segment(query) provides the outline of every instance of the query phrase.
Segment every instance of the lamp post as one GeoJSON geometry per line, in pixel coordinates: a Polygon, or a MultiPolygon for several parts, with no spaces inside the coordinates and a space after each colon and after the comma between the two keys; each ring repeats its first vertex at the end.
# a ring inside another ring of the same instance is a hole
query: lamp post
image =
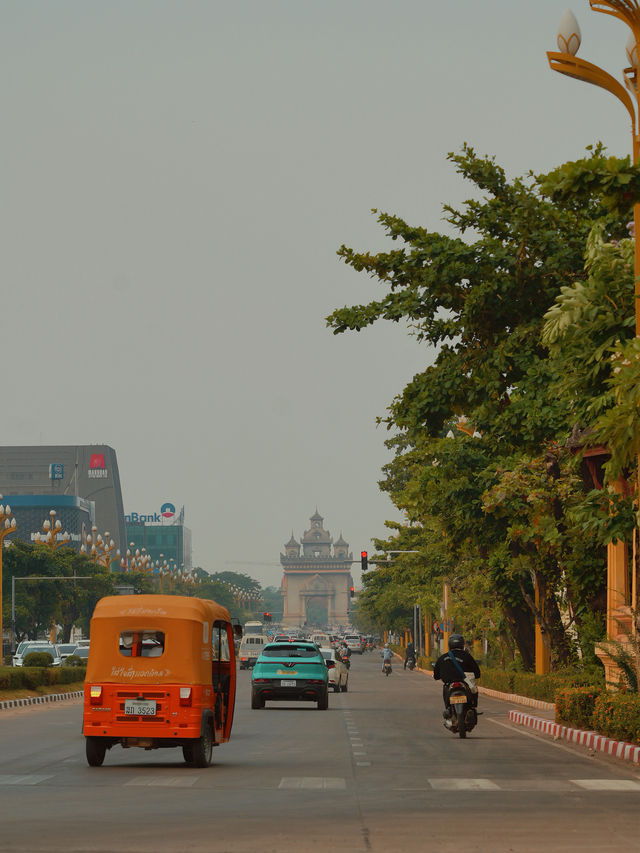
{"type": "Polygon", "coordinates": [[[97,532],[97,526],[93,525],[91,529],[93,533],[86,535],[86,543],[83,543],[80,549],[82,553],[87,553],[87,545],[90,545],[88,555],[96,565],[101,565],[111,571],[112,560],[120,558],[120,551],[116,548],[114,540],[110,538],[110,533],[107,531],[104,538],[97,532]],[[110,555],[115,551],[113,557],[110,555]]]}
{"type": "Polygon", "coordinates": [[[43,544],[55,551],[59,548],[69,544],[71,538],[68,532],[62,532],[62,525],[59,519],[56,519],[57,512],[52,508],[49,513],[51,519],[45,519],[42,525],[42,533],[39,532],[35,534],[35,542],[43,544]]]}
{"type": "MultiPolygon", "coordinates": [[[[9,505],[4,506],[0,503],[0,663],[3,663],[3,633],[2,610],[3,605],[2,592],[2,563],[5,537],[17,529],[17,523],[15,518],[12,518],[12,512],[9,505]]],[[[0,501],[2,500],[2,495],[0,495],[0,501]]]]}
{"type": "MultiPolygon", "coordinates": [[[[626,45],[626,55],[630,65],[622,70],[624,85],[602,68],[577,57],[581,41],[580,29],[574,14],[568,10],[563,14],[559,26],[557,38],[559,52],[547,52],[550,67],[561,74],[596,85],[616,96],[626,109],[631,120],[633,162],[637,165],[640,160],[640,96],[638,75],[640,50],[640,3],[636,0],[588,0],[593,10],[617,18],[627,25],[630,31],[626,45]]],[[[620,542],[607,546],[607,631],[608,639],[620,634],[621,623],[629,621],[628,614],[624,612],[628,595],[628,557],[626,543],[620,542]]],[[[635,203],[634,209],[635,269],[635,326],[636,336],[640,336],[640,203],[635,203]]],[[[597,652],[604,664],[607,680],[616,683],[619,679],[619,669],[607,652],[606,645],[600,647],[597,652]]],[[[636,593],[636,571],[634,554],[633,575],[634,579],[633,592],[636,593]]],[[[623,491],[623,484],[619,482],[613,486],[618,491],[623,491]]],[[[637,608],[637,601],[632,600],[632,606],[637,608]]]]}

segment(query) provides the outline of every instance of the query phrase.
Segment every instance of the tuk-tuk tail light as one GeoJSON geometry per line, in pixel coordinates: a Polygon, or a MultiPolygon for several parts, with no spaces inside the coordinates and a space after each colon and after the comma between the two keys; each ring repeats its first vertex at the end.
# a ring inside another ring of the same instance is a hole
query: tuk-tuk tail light
{"type": "Polygon", "coordinates": [[[101,704],[102,700],[102,686],[96,685],[90,685],[90,703],[93,705],[97,705],[101,704]]]}
{"type": "Polygon", "coordinates": [[[187,706],[187,707],[192,705],[192,687],[180,687],[180,706],[187,706]]]}

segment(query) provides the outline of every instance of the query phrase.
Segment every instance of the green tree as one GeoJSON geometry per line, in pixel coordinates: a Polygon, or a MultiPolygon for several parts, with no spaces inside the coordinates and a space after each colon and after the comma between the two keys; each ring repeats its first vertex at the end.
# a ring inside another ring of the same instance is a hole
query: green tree
{"type": "MultiPolygon", "coordinates": [[[[422,547],[438,557],[427,564],[429,579],[455,578],[459,596],[477,610],[469,619],[480,630],[491,595],[498,600],[502,618],[490,620],[499,632],[506,624],[526,667],[532,664],[532,573],[522,570],[522,553],[513,553],[513,520],[505,503],[503,512],[483,512],[483,495],[499,488],[501,480],[542,456],[550,443],[564,442],[574,402],[568,389],[549,391],[560,376],[541,337],[546,314],[558,296],[584,278],[584,248],[593,225],[598,221],[609,241],[625,238],[625,219],[621,217],[620,176],[597,148],[571,170],[553,178],[531,175],[510,181],[492,158],[480,158],[466,145],[459,155],[449,155],[461,175],[472,182],[480,197],[467,201],[460,210],[445,206],[445,219],[458,236],[430,232],[389,214],[378,214],[378,220],[397,249],[373,254],[342,247],[338,255],[355,270],[367,273],[385,292],[369,304],[338,309],[326,319],[335,334],[363,329],[379,320],[404,321],[419,341],[436,348],[435,362],[412,380],[391,404],[383,421],[395,434],[387,443],[394,453],[381,486],[421,531],[422,547]],[[576,174],[599,173],[601,179],[579,183],[576,174]],[[479,573],[491,579],[491,585],[478,583],[479,573]],[[572,185],[572,192],[561,193],[561,182],[572,185]]],[[[549,606],[546,617],[557,641],[557,662],[567,659],[571,651],[559,607],[549,606]]],[[[389,581],[383,574],[366,585],[363,606],[373,612],[373,598],[390,602],[389,581]]],[[[549,603],[563,595],[564,570],[547,571],[549,603]]],[[[566,565],[584,552],[580,542],[565,535],[566,565]]],[[[545,557],[540,551],[530,559],[534,566],[545,557]]]]}

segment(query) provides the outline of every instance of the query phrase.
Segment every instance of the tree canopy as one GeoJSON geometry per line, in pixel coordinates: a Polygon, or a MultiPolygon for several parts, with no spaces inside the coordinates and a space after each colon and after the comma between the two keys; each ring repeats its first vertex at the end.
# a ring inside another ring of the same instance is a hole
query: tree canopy
{"type": "Polygon", "coordinates": [[[436,613],[443,579],[453,582],[457,622],[476,636],[489,630],[497,643],[516,648],[525,667],[533,663],[533,616],[542,620],[557,665],[569,661],[579,650],[586,656],[601,628],[604,598],[603,548],[607,541],[627,534],[632,520],[628,503],[618,499],[613,522],[607,521],[606,501],[580,475],[580,458],[564,446],[573,429],[588,430],[627,449],[614,457],[616,472],[631,462],[637,446],[637,406],[630,401],[624,416],[619,402],[640,380],[640,360],[633,336],[633,265],[627,224],[640,172],[626,162],[605,157],[602,146],[595,146],[585,158],[546,175],[509,179],[493,157],[480,157],[466,144],[460,153],[448,155],[460,175],[472,183],[476,195],[459,208],[443,207],[451,235],[407,224],[400,217],[374,211],[387,236],[397,247],[373,255],[342,246],[338,254],[346,264],[370,277],[379,291],[370,303],[335,310],[326,321],[336,334],[362,330],[380,320],[401,321],[418,341],[436,349],[435,361],[406,385],[381,419],[393,434],[387,442],[394,458],[385,466],[380,486],[408,519],[409,528],[395,530],[382,550],[400,550],[408,540],[421,555],[398,557],[392,570],[386,566],[367,573],[359,610],[361,618],[377,618],[384,627],[396,627],[417,600],[436,613]],[[542,593],[540,607],[534,602],[534,583],[542,593]]]}

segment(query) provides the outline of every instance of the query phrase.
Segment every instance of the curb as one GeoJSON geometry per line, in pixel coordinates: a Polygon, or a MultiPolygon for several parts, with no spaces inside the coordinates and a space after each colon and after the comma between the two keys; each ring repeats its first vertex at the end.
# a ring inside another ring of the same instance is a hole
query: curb
{"type": "Polygon", "coordinates": [[[557,739],[565,740],[601,752],[619,759],[629,761],[637,765],[640,764],[640,747],[626,742],[613,740],[594,732],[567,727],[557,723],[527,714],[525,712],[510,710],[508,716],[511,722],[528,727],[557,739]]]}
{"type": "Polygon", "coordinates": [[[53,702],[57,702],[72,698],[83,698],[85,692],[81,691],[73,691],[73,692],[58,694],[48,694],[40,696],[9,700],[0,702],[0,710],[6,710],[38,704],[43,704],[53,702]]]}
{"type": "Polygon", "coordinates": [[[551,703],[514,694],[509,694],[489,688],[478,685],[478,689],[481,694],[494,698],[510,702],[516,704],[520,704],[541,710],[556,711],[555,703],[551,703]]]}

